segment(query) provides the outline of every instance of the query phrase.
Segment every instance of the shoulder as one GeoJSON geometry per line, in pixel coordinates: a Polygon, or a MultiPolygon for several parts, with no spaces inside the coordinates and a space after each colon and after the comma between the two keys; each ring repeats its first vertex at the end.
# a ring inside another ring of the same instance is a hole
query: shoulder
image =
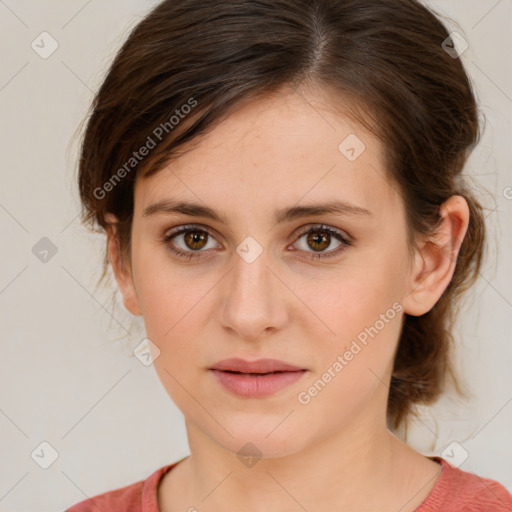
{"type": "Polygon", "coordinates": [[[142,511],[142,492],[145,481],[143,480],[133,484],[97,495],[86,499],[66,509],[66,512],[95,512],[100,509],[103,512],[112,512],[116,510],[125,510],[142,511]]]}
{"type": "Polygon", "coordinates": [[[99,509],[102,512],[158,512],[157,489],[159,483],[165,473],[175,465],[175,463],[159,468],[145,480],[141,480],[132,484],[100,494],[94,496],[86,499],[66,509],[66,512],[97,512],[99,509]]]}
{"type": "Polygon", "coordinates": [[[467,472],[453,466],[443,459],[437,457],[433,459],[441,464],[443,468],[441,475],[428,497],[417,510],[417,512],[443,511],[458,512],[486,512],[491,510],[495,512],[510,512],[512,508],[512,496],[503,485],[496,481],[467,472]]]}

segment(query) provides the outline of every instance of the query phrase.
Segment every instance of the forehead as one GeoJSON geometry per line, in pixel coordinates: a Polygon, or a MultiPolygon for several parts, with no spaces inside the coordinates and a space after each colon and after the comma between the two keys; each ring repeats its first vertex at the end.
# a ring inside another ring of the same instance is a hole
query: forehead
{"type": "Polygon", "coordinates": [[[139,212],[149,204],[168,198],[201,202],[234,214],[249,209],[254,213],[265,210],[273,211],[281,205],[332,200],[349,201],[365,208],[381,210],[394,205],[398,199],[394,186],[386,176],[382,144],[375,136],[350,117],[334,110],[324,95],[294,90],[249,102],[231,114],[202,138],[191,151],[185,153],[151,176],[137,180],[135,194],[135,207],[139,212]]]}

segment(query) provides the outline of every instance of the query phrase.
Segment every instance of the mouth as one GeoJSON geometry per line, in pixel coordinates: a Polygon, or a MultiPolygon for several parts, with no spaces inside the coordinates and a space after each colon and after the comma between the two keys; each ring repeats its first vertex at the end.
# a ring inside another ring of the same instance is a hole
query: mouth
{"type": "MultiPolygon", "coordinates": [[[[262,372],[242,372],[238,371],[222,370],[216,370],[218,371],[222,371],[226,373],[229,373],[237,375],[254,376],[261,376],[277,374],[285,373],[289,373],[289,371],[284,371],[262,372]]],[[[305,370],[295,370],[298,371],[307,371],[305,370]]]]}
{"type": "Polygon", "coordinates": [[[233,373],[256,374],[264,374],[282,372],[298,371],[306,369],[277,359],[261,359],[253,361],[249,361],[238,358],[230,358],[218,362],[210,369],[215,370],[224,371],[233,373]]]}
{"type": "Polygon", "coordinates": [[[248,398],[263,398],[274,394],[300,380],[309,370],[274,359],[263,359],[251,362],[236,358],[222,361],[213,366],[209,371],[226,391],[238,396],[248,398]]]}

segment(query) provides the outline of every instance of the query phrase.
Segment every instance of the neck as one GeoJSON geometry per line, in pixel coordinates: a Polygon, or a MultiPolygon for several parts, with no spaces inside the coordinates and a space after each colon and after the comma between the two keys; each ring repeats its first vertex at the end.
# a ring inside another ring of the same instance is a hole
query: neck
{"type": "Polygon", "coordinates": [[[286,510],[356,510],[360,511],[389,510],[413,511],[426,497],[434,485],[440,472],[439,466],[413,451],[387,430],[384,422],[376,422],[363,426],[358,422],[356,432],[352,432],[350,427],[321,440],[296,453],[277,458],[261,458],[251,465],[245,465],[238,456],[215,443],[193,424],[187,424],[191,456],[182,462],[180,482],[176,481],[173,488],[166,491],[170,503],[177,504],[177,494],[181,495],[184,510],[196,508],[203,511],[237,510],[276,512],[286,510]]]}

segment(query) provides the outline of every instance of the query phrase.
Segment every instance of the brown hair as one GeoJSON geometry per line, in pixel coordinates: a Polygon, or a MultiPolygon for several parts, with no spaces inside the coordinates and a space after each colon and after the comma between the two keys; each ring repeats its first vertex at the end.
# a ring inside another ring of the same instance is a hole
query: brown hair
{"type": "MultiPolygon", "coordinates": [[[[134,184],[137,177],[153,174],[243,103],[288,87],[313,83],[341,98],[350,98],[351,113],[383,141],[386,168],[405,202],[410,235],[431,235],[440,221],[439,206],[452,195],[459,194],[466,198],[470,209],[469,227],[458,256],[454,276],[441,298],[429,312],[419,317],[406,315],[396,355],[388,400],[388,423],[395,428],[401,425],[417,404],[433,402],[445,388],[446,378],[452,372],[450,364],[451,330],[457,296],[475,281],[481,264],[485,232],[481,206],[463,184],[461,174],[465,161],[480,137],[476,101],[462,62],[443,48],[449,34],[442,22],[427,8],[415,0],[217,0],[166,0],[153,9],[133,30],[115,58],[93,102],[82,141],[79,169],[79,184],[83,222],[106,228],[105,214],[110,211],[120,219],[118,235],[123,253],[129,257],[134,184]]],[[[109,264],[105,253],[102,280],[109,264]]]]}

